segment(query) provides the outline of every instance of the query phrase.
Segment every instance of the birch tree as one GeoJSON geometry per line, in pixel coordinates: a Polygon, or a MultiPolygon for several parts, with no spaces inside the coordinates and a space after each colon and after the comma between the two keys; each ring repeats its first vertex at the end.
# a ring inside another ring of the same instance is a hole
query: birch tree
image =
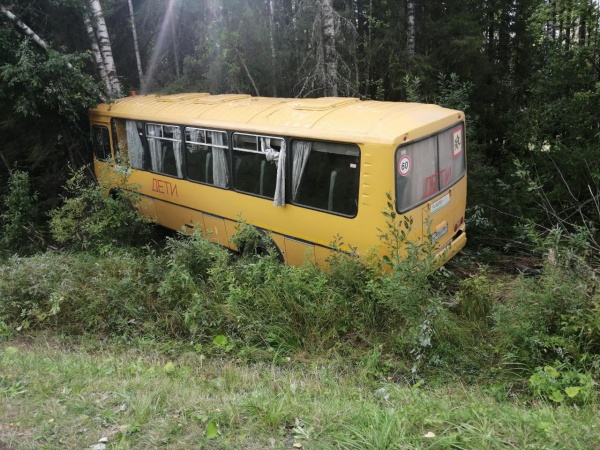
{"type": "Polygon", "coordinates": [[[118,97],[122,96],[122,90],[118,79],[108,32],[99,0],[89,0],[88,4],[92,15],[92,23],[93,27],[104,65],[109,87],[110,85],[109,94],[113,97],[118,97]]]}
{"type": "Polygon", "coordinates": [[[84,21],[86,28],[87,33],[90,40],[92,51],[97,68],[101,78],[104,82],[108,93],[111,91],[111,87],[109,79],[107,75],[106,69],[102,55],[99,48],[98,43],[90,18],[84,13],[84,21]]]}
{"type": "Polygon", "coordinates": [[[48,49],[46,42],[41,38],[28,26],[23,22],[14,14],[4,6],[0,4],[0,11],[7,17],[27,36],[40,48],[45,51],[49,50],[48,49]]]}
{"type": "Polygon", "coordinates": [[[415,25],[415,4],[416,0],[407,0],[407,48],[407,52],[409,59],[413,59],[415,55],[416,38],[415,25]]]}

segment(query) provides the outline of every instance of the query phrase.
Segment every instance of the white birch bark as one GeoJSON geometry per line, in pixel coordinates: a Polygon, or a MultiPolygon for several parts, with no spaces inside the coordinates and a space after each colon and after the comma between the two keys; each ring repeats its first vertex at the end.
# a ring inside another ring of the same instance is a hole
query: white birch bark
{"type": "Polygon", "coordinates": [[[415,0],[407,0],[407,20],[408,24],[407,35],[407,54],[411,60],[415,55],[415,44],[416,40],[415,31],[415,0]]]}
{"type": "Polygon", "coordinates": [[[9,10],[4,6],[0,4],[0,11],[10,19],[14,23],[19,27],[24,34],[31,38],[33,42],[45,51],[48,51],[47,45],[44,40],[39,37],[36,33],[23,22],[9,10]]]}
{"type": "MultiPolygon", "coordinates": [[[[30,37],[35,44],[46,52],[48,52],[48,47],[44,40],[40,37],[28,26],[3,5],[0,5],[0,11],[12,21],[26,36],[30,37]]],[[[67,62],[66,64],[69,69],[73,69],[73,66],[67,62]]]]}
{"type": "Polygon", "coordinates": [[[84,13],[84,21],[90,42],[91,43],[92,51],[101,79],[105,82],[108,93],[111,89],[110,82],[108,78],[105,65],[100,51],[95,33],[91,22],[89,17],[84,13]]]}
{"type": "Polygon", "coordinates": [[[337,64],[336,41],[335,19],[333,7],[333,0],[321,0],[322,30],[323,59],[324,65],[324,70],[326,79],[325,90],[325,95],[335,97],[338,95],[337,64]]]}
{"type": "Polygon", "coordinates": [[[99,0],[89,0],[89,4],[92,15],[99,47],[106,70],[108,79],[110,84],[110,95],[113,97],[120,97],[122,94],[120,83],[117,77],[116,68],[114,62],[109,36],[99,0]]]}
{"type": "Polygon", "coordinates": [[[136,28],[134,17],[134,12],[132,2],[132,0],[128,0],[130,15],[131,26],[134,44],[136,60],[139,78],[140,84],[140,88],[143,84],[143,76],[144,78],[143,72],[140,53],[139,48],[139,43],[136,28]]]}

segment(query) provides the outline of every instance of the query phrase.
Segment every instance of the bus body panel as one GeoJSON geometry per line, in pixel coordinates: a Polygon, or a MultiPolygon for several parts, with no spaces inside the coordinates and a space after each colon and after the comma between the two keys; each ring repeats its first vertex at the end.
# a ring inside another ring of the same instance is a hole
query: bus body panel
{"type": "MultiPolygon", "coordinates": [[[[276,99],[235,95],[210,96],[202,93],[168,96],[141,96],[117,100],[113,105],[100,105],[90,112],[90,124],[109,128],[112,162],[95,161],[94,166],[97,176],[114,182],[110,169],[130,173],[128,183],[138,188],[143,200],[139,208],[141,213],[172,229],[185,231],[201,225],[212,240],[235,250],[235,245],[229,240],[236,232],[240,219],[266,232],[278,248],[287,264],[298,265],[307,260],[322,262],[329,257],[336,238],[343,242],[342,251],[356,250],[362,257],[372,252],[380,256],[386,253],[386,248],[379,238],[386,229],[386,218],[382,213],[388,209],[387,193],[395,197],[396,170],[395,155],[398,146],[419,140],[464,121],[462,113],[431,105],[366,101],[354,99],[276,99]],[[264,198],[235,191],[232,187],[222,188],[147,170],[131,169],[114,162],[118,157],[110,119],[136,120],[140,123],[172,124],[181,127],[195,127],[227,131],[230,151],[232,133],[253,133],[284,138],[290,147],[298,139],[353,144],[359,149],[359,183],[357,197],[357,214],[353,217],[293,204],[288,193],[287,204],[275,208],[272,198],[264,198]]],[[[466,174],[460,180],[427,201],[400,215],[411,219],[413,225],[407,238],[413,242],[421,242],[430,236],[434,237],[437,264],[441,265],[464,247],[466,240],[464,224],[466,192],[466,174]]]]}

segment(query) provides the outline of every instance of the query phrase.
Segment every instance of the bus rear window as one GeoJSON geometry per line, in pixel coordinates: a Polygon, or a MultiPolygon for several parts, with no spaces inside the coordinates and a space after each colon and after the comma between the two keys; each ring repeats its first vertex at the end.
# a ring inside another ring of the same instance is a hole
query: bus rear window
{"type": "Polygon", "coordinates": [[[396,194],[397,210],[402,213],[407,211],[435,196],[449,187],[461,178],[465,172],[464,131],[464,127],[462,123],[435,135],[410,144],[401,146],[397,149],[395,161],[396,179],[396,194]]]}

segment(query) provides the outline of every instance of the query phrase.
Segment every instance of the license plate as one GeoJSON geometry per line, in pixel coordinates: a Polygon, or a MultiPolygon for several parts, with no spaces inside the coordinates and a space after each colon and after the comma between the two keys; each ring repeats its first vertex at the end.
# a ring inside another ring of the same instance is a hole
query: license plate
{"type": "Polygon", "coordinates": [[[432,237],[432,241],[435,242],[436,242],[443,236],[448,232],[448,225],[446,224],[443,228],[433,233],[432,237]]]}
{"type": "Polygon", "coordinates": [[[445,196],[436,201],[432,203],[431,202],[430,210],[431,214],[434,214],[448,204],[449,204],[450,200],[450,193],[447,193],[445,196]]]}

